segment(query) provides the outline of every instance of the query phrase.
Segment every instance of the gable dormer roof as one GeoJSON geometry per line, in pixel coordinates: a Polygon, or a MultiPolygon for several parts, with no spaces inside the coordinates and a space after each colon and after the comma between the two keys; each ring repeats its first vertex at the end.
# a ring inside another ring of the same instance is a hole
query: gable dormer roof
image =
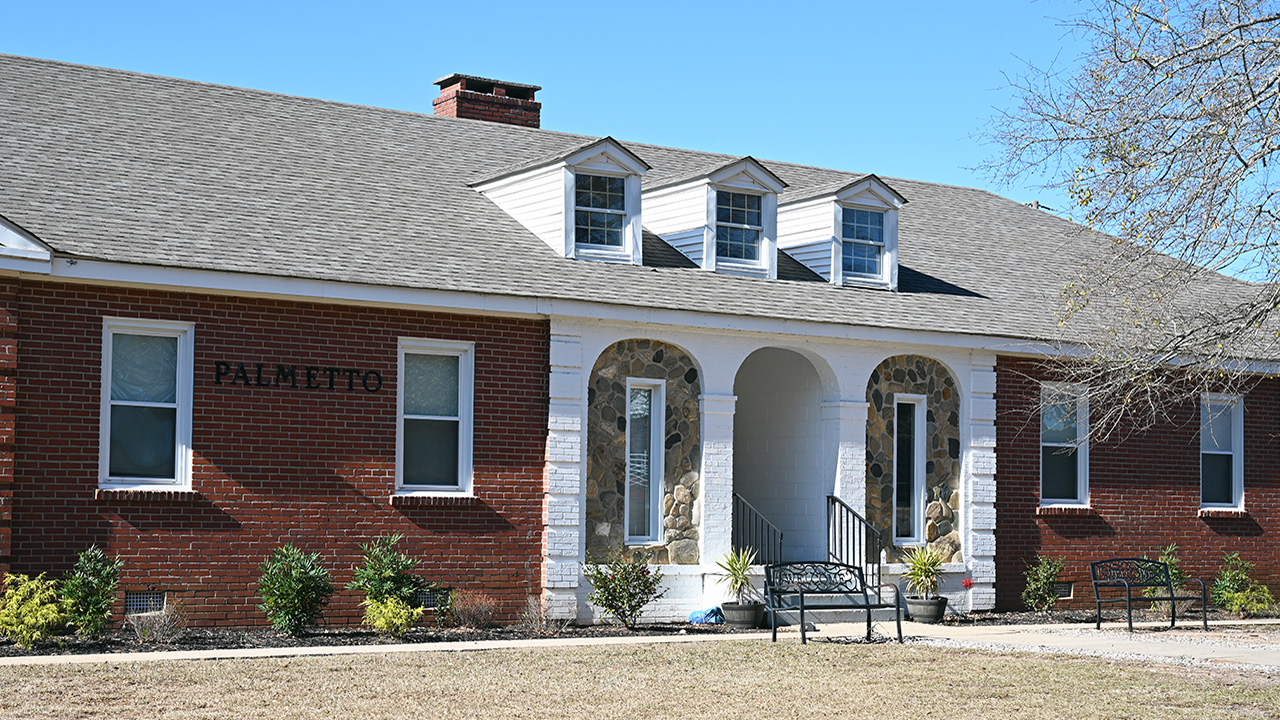
{"type": "Polygon", "coordinates": [[[520,174],[524,172],[555,164],[575,165],[583,160],[602,154],[610,158],[620,171],[643,175],[652,168],[648,163],[611,136],[607,136],[588,141],[576,146],[527,161],[485,175],[469,183],[473,188],[520,174]]]}
{"type": "Polygon", "coordinates": [[[665,179],[658,183],[643,187],[646,193],[653,192],[670,187],[705,179],[713,183],[718,183],[740,175],[752,178],[760,187],[762,191],[781,193],[789,185],[752,156],[745,156],[725,162],[719,160],[665,179]]]}
{"type": "Polygon", "coordinates": [[[830,196],[836,199],[843,199],[868,189],[885,198],[891,204],[900,207],[909,201],[895,189],[875,174],[865,174],[850,180],[842,178],[819,185],[809,187],[799,191],[789,191],[779,199],[779,205],[788,205],[826,196],[830,196]]]}

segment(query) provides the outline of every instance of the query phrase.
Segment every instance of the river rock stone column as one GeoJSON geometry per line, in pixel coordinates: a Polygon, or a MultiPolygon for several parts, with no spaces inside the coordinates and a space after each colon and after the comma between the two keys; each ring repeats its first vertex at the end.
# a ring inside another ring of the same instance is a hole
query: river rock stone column
{"type": "Polygon", "coordinates": [[[960,488],[961,466],[960,421],[960,389],[949,371],[935,360],[915,355],[902,355],[886,359],[873,372],[867,387],[868,412],[866,457],[867,479],[867,520],[884,535],[889,546],[889,562],[899,562],[902,552],[892,544],[894,498],[895,394],[923,395],[926,399],[924,539],[927,545],[942,550],[948,562],[963,562],[960,526],[960,488]]]}
{"type": "Polygon", "coordinates": [[[627,378],[666,380],[661,543],[643,547],[652,563],[697,564],[699,560],[702,478],[700,397],[701,381],[693,358],[676,346],[650,339],[630,339],[613,344],[600,355],[593,368],[588,386],[587,411],[586,551],[589,558],[601,559],[626,541],[625,517],[627,378]]]}

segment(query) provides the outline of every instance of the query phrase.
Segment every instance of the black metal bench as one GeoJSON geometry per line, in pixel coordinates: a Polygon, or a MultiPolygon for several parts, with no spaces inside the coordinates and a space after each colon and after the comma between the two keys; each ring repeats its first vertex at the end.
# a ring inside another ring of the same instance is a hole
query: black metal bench
{"type": "Polygon", "coordinates": [[[1122,602],[1126,604],[1129,631],[1133,632],[1132,608],[1133,588],[1165,588],[1168,596],[1150,599],[1170,602],[1171,628],[1176,627],[1177,602],[1200,600],[1203,626],[1207,632],[1207,593],[1205,583],[1199,579],[1186,579],[1187,583],[1195,582],[1200,585],[1200,595],[1176,595],[1174,589],[1168,565],[1158,561],[1134,558],[1122,558],[1095,562],[1090,565],[1090,570],[1097,614],[1096,628],[1101,629],[1103,603],[1122,602]],[[1124,597],[1103,598],[1100,591],[1105,588],[1124,588],[1124,597]]]}
{"type": "Polygon", "coordinates": [[[902,643],[901,614],[901,600],[897,587],[889,583],[868,588],[862,568],[840,563],[815,561],[771,564],[765,566],[765,589],[766,611],[769,615],[773,642],[777,640],[777,611],[798,610],[801,642],[807,643],[805,620],[806,609],[866,609],[867,639],[872,637],[872,610],[890,608],[895,610],[898,639],[902,643]],[[882,593],[886,589],[893,590],[894,602],[884,602],[882,593]],[[814,595],[829,596],[822,598],[805,598],[814,595]]]}

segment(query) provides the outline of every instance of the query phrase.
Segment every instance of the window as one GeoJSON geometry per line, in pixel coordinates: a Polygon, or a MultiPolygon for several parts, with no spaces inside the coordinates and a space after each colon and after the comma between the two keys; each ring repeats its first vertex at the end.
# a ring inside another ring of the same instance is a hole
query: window
{"type": "Polygon", "coordinates": [[[1088,505],[1087,481],[1088,461],[1087,425],[1088,417],[1086,393],[1079,388],[1057,384],[1047,384],[1042,387],[1041,402],[1041,505],[1088,505]]]}
{"type": "Polygon", "coordinates": [[[1202,398],[1201,405],[1201,506],[1207,508],[1226,508],[1239,509],[1243,507],[1243,434],[1241,430],[1243,423],[1242,405],[1238,397],[1209,395],[1202,398]]]}
{"type": "Polygon", "coordinates": [[[762,196],[743,193],[716,191],[716,253],[718,258],[741,261],[745,263],[756,264],[760,263],[760,240],[763,230],[761,204],[762,196]]]}
{"type": "Polygon", "coordinates": [[[127,319],[107,318],[104,322],[100,449],[100,485],[111,488],[141,488],[158,486],[190,487],[190,450],[193,360],[191,324],[127,319]]]}
{"type": "Polygon", "coordinates": [[[474,360],[474,344],[460,342],[402,339],[400,345],[398,401],[400,421],[398,431],[397,486],[402,492],[415,493],[443,492],[448,493],[471,492],[472,407],[474,360]]]}
{"type": "Polygon", "coordinates": [[[623,249],[623,230],[626,223],[625,178],[578,174],[575,178],[575,240],[577,244],[623,249]]]}
{"type": "Polygon", "coordinates": [[[665,387],[662,381],[629,379],[627,386],[626,454],[627,462],[625,513],[627,520],[627,543],[659,542],[661,498],[664,465],[665,387]]]}
{"type": "Polygon", "coordinates": [[[884,213],[853,208],[842,208],[842,267],[845,275],[857,275],[878,278],[882,276],[882,260],[884,252],[884,213]]]}
{"type": "Polygon", "coordinates": [[[897,544],[923,543],[924,535],[923,501],[924,497],[926,421],[925,400],[923,396],[899,394],[895,396],[894,513],[894,537],[897,544]]]}

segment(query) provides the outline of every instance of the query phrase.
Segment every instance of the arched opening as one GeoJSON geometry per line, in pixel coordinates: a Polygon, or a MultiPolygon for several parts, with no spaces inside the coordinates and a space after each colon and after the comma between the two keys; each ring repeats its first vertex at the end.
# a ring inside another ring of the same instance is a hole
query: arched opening
{"type": "Polygon", "coordinates": [[[586,550],[589,558],[603,558],[620,546],[644,551],[653,563],[698,564],[701,527],[701,424],[700,415],[701,377],[694,358],[679,346],[654,339],[619,340],[604,350],[593,365],[587,389],[587,419],[586,550]]]}
{"type": "Polygon", "coordinates": [[[821,406],[824,386],[811,360],[796,352],[779,348],[763,348],[749,355],[735,376],[734,392],[737,397],[734,415],[734,493],[751,505],[748,509],[735,502],[735,513],[758,513],[782,533],[781,561],[826,559],[826,496],[832,493],[834,481],[825,471],[821,406]]]}

